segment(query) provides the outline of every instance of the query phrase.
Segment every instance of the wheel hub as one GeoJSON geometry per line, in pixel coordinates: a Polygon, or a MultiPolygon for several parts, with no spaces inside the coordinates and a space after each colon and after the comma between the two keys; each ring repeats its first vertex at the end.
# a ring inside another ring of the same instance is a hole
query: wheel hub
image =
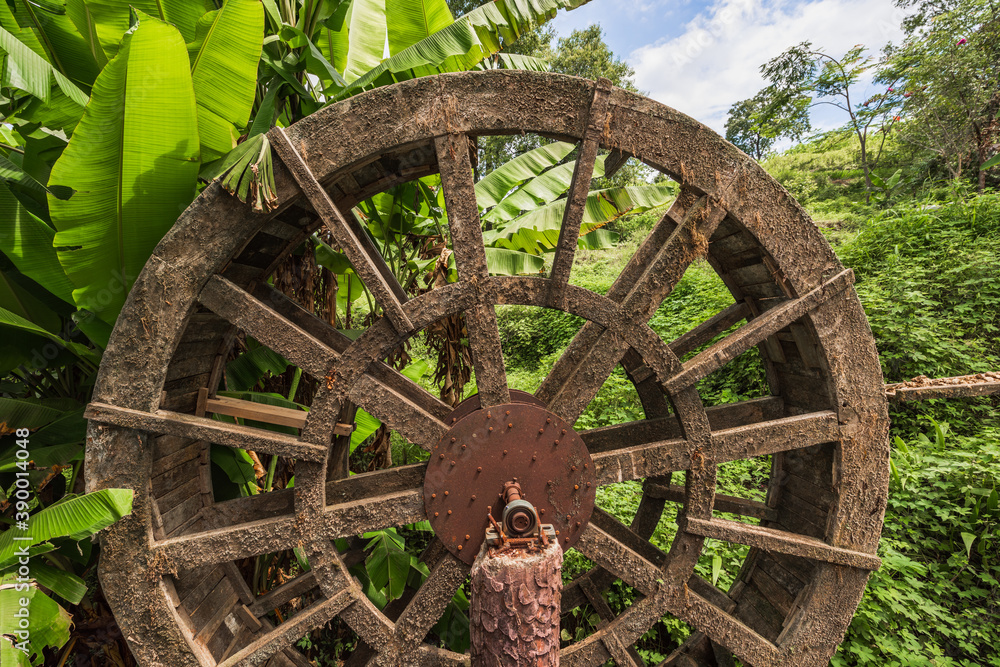
{"type": "Polygon", "coordinates": [[[460,418],[432,449],[424,484],[424,501],[428,518],[435,532],[454,555],[468,564],[473,562],[484,540],[490,514],[499,522],[503,520],[505,482],[515,481],[520,484],[524,500],[537,508],[542,523],[553,524],[564,551],[579,539],[593,511],[596,491],[594,465],[583,441],[564,420],[540,406],[523,403],[508,403],[474,411],[460,418]]]}

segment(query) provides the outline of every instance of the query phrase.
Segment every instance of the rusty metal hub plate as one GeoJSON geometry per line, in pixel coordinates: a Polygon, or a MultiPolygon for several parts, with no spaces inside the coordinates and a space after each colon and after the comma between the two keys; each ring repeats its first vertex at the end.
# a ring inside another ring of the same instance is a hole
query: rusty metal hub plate
{"type": "Polygon", "coordinates": [[[454,555],[469,565],[473,562],[485,537],[489,511],[499,523],[503,509],[501,497],[505,481],[520,482],[524,498],[537,508],[542,523],[554,525],[564,551],[576,543],[588,522],[594,507],[596,486],[593,462],[582,440],[564,420],[540,406],[523,403],[511,403],[477,410],[459,419],[432,449],[424,483],[424,500],[428,518],[435,532],[454,555]]]}

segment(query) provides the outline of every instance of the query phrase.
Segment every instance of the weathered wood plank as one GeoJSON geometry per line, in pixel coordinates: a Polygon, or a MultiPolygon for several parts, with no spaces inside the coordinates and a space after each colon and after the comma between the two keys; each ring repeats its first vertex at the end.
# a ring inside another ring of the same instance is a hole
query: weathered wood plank
{"type": "Polygon", "coordinates": [[[408,300],[405,292],[377,249],[364,231],[349,223],[317,180],[282,128],[274,128],[269,133],[271,143],[316,211],[330,230],[361,280],[371,292],[376,301],[383,307],[385,314],[399,333],[412,330],[412,325],[402,306],[408,300]]]}
{"type": "Polygon", "coordinates": [[[875,555],[834,546],[815,538],[803,536],[777,529],[754,526],[723,519],[707,520],[685,517],[678,522],[683,524],[682,529],[694,534],[760,548],[766,550],[842,565],[871,570],[878,569],[882,561],[875,555]]]}
{"type": "Polygon", "coordinates": [[[213,443],[235,448],[317,462],[324,461],[327,448],[303,442],[292,436],[192,415],[161,410],[151,413],[92,402],[88,407],[85,417],[91,420],[153,433],[165,433],[213,443]]]}
{"type": "Polygon", "coordinates": [[[793,322],[829,299],[839,294],[853,283],[853,271],[846,270],[800,298],[791,300],[755,318],[732,334],[691,359],[683,365],[683,370],[666,382],[666,389],[673,393],[690,386],[731,361],[744,352],[793,322]]]}

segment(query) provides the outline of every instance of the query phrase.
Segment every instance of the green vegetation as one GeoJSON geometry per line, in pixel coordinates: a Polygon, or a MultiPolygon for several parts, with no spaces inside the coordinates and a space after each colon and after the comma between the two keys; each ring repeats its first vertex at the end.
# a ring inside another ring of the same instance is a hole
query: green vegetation
{"type": "MultiPolygon", "coordinates": [[[[39,664],[70,640],[70,614],[101,613],[90,535],[131,511],[131,490],[80,494],[85,426],[82,417],[113,322],[151,249],[202,187],[215,178],[258,210],[274,207],[267,129],[291,124],[338,99],[393,81],[474,67],[544,69],[597,78],[634,90],[631,68],[608,49],[597,25],[559,39],[539,24],[578,0],[468,2],[376,3],[227,0],[114,3],[69,1],[0,3],[0,56],[3,66],[0,137],[0,484],[0,656],[5,664],[39,664]],[[39,624],[29,658],[10,647],[12,540],[19,530],[32,544],[31,618],[39,624]],[[31,464],[18,455],[19,428],[31,431],[31,464]],[[27,472],[32,501],[18,505],[19,472],[27,472]],[[32,530],[15,527],[29,513],[32,530]]],[[[995,10],[987,0],[923,2],[907,22],[908,40],[876,61],[859,46],[839,55],[801,44],[764,66],[770,87],[732,108],[729,137],[756,158],[809,210],[856,278],[888,381],[1000,369],[1000,211],[998,142],[1000,41],[995,10]],[[768,153],[778,138],[805,135],[810,103],[835,102],[845,113],[845,126],[776,155],[768,153]],[[853,101],[850,86],[872,72],[885,90],[853,101]]],[[[876,571],[834,665],[1000,665],[1000,497],[1000,419],[995,398],[926,402],[893,409],[892,489],[876,571]]],[[[556,242],[576,148],[530,136],[481,140],[477,192],[492,273],[511,275],[543,272],[556,242]]],[[[606,180],[601,156],[571,282],[604,294],[676,192],[669,182],[646,183],[647,170],[632,160],[606,180]]],[[[399,186],[360,204],[355,211],[405,288],[413,295],[454,278],[440,181],[430,177],[399,186]]],[[[317,313],[352,335],[380,313],[344,256],[322,232],[303,244],[274,286],[311,301],[317,313]]],[[[557,311],[511,306],[497,309],[511,387],[534,392],[583,321],[557,311]]],[[[226,370],[224,395],[284,407],[306,407],[316,389],[289,362],[251,339],[240,338],[226,370]]],[[[416,557],[429,540],[426,524],[366,534],[367,559],[351,568],[372,601],[382,608],[429,574],[416,557]]],[[[404,373],[452,403],[476,389],[462,323],[456,316],[391,360],[404,373]]],[[[694,263],[649,324],[669,341],[731,304],[733,299],[707,262],[694,263]]],[[[211,456],[217,500],[293,486],[293,470],[275,456],[263,462],[238,449],[216,448],[211,456]]],[[[353,469],[419,461],[428,455],[359,410],[351,445],[353,469]]],[[[739,401],[767,393],[756,348],[699,384],[706,405],[739,401]]],[[[637,391],[619,367],[576,423],[583,430],[644,417],[637,391]]],[[[771,463],[766,457],[720,467],[719,493],[764,498],[771,463]]],[[[250,559],[252,589],[258,594],[309,567],[299,551],[250,559]]],[[[733,582],[747,549],[710,540],[697,571],[724,589],[733,582]]],[[[356,644],[344,625],[299,642],[317,665],[333,664],[356,644]]],[[[667,617],[641,639],[640,654],[655,665],[691,630],[667,617]]],[[[434,633],[459,652],[467,646],[467,598],[459,590],[434,633]]],[[[635,513],[642,490],[637,482],[602,487],[597,504],[627,522],[635,513]]],[[[598,625],[585,606],[564,617],[564,639],[582,639],[598,625]]],[[[667,549],[676,529],[674,510],[667,509],[651,540],[667,549]]],[[[617,613],[631,603],[632,592],[617,583],[608,602],[617,613]]],[[[592,566],[573,551],[565,561],[567,578],[592,566]]]]}

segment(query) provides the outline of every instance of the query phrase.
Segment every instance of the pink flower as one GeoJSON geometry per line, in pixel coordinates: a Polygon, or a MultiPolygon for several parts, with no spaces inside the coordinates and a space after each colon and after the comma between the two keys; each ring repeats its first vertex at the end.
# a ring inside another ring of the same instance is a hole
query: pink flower
{"type": "Polygon", "coordinates": [[[957,43],[959,46],[967,44],[967,39],[965,38],[961,38],[957,43]]]}
{"type": "Polygon", "coordinates": [[[888,92],[891,93],[896,92],[893,90],[895,89],[890,87],[889,89],[888,87],[888,92]]]}

